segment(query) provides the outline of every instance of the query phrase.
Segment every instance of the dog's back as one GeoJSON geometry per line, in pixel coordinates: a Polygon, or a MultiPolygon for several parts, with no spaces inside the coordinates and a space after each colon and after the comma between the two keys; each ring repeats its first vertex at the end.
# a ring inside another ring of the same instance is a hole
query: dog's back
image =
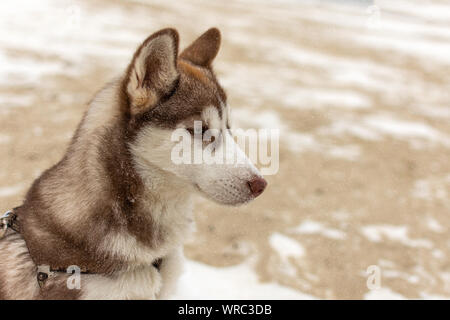
{"type": "Polygon", "coordinates": [[[24,240],[19,234],[9,229],[7,234],[0,242],[0,299],[35,299],[39,293],[39,286],[36,277],[36,267],[31,258],[24,240]]]}

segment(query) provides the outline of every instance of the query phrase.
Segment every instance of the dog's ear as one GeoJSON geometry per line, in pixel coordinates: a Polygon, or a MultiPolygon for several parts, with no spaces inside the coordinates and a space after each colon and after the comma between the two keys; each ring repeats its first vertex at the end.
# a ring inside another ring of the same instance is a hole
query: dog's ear
{"type": "Polygon", "coordinates": [[[125,84],[126,91],[130,102],[130,114],[135,115],[156,105],[159,99],[171,91],[179,75],[177,69],[177,61],[179,38],[177,30],[167,28],[159,31],[153,34],[145,40],[135,53],[126,73],[125,84]]]}
{"type": "Polygon", "coordinates": [[[209,67],[216,56],[219,50],[221,41],[221,36],[220,31],[216,28],[211,28],[203,34],[181,53],[180,58],[187,60],[195,64],[200,66],[209,67]]]}

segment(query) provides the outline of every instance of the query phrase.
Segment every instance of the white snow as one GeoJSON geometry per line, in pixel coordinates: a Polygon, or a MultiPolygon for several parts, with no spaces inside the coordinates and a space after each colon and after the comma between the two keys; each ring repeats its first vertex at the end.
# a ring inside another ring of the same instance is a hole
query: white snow
{"type": "Polygon", "coordinates": [[[403,272],[396,270],[384,270],[383,268],[382,273],[382,277],[387,278],[398,278],[414,284],[418,283],[420,281],[420,277],[417,275],[413,275],[403,272]]]}
{"type": "Polygon", "coordinates": [[[301,292],[272,282],[266,283],[261,283],[252,268],[248,263],[230,267],[223,267],[219,268],[210,266],[194,261],[186,261],[185,271],[181,277],[177,292],[171,299],[235,299],[239,300],[248,299],[255,299],[259,300],[266,299],[315,299],[315,297],[301,292]]]}
{"type": "Polygon", "coordinates": [[[28,95],[22,95],[2,94],[4,95],[0,95],[0,108],[18,107],[22,107],[30,105],[33,101],[32,97],[28,95]]]}
{"type": "Polygon", "coordinates": [[[328,135],[340,135],[347,134],[352,135],[364,140],[370,140],[375,141],[381,139],[380,135],[372,129],[366,127],[366,126],[362,125],[357,122],[350,120],[340,120],[332,123],[330,126],[321,128],[317,131],[321,134],[328,135]]]}
{"type": "Polygon", "coordinates": [[[305,250],[301,244],[297,241],[291,238],[279,233],[273,233],[270,237],[269,241],[272,248],[277,251],[282,258],[287,260],[290,257],[300,257],[305,254],[305,250]]]}
{"type": "Polygon", "coordinates": [[[437,199],[445,201],[449,197],[447,190],[448,186],[450,186],[450,175],[446,176],[433,179],[421,179],[416,181],[413,188],[411,193],[413,197],[429,200],[433,200],[437,199]]]}
{"type": "Polygon", "coordinates": [[[331,146],[327,151],[328,154],[333,157],[347,160],[351,161],[355,161],[358,160],[359,156],[361,155],[361,151],[359,146],[355,145],[347,145],[343,146],[331,146]]]}
{"type": "Polygon", "coordinates": [[[413,239],[409,238],[408,233],[408,226],[382,225],[368,225],[362,227],[361,230],[362,234],[369,240],[373,242],[380,242],[386,239],[399,242],[406,246],[411,247],[415,247],[432,248],[433,244],[430,240],[426,239],[413,239]]]}
{"type": "Polygon", "coordinates": [[[24,188],[25,187],[21,184],[16,185],[10,186],[0,188],[0,197],[7,197],[15,195],[22,191],[24,188]]]}
{"type": "Polygon", "coordinates": [[[332,239],[341,240],[346,238],[346,234],[343,231],[331,228],[327,228],[322,224],[318,222],[310,220],[306,220],[296,227],[289,230],[294,233],[303,234],[319,234],[325,237],[331,238],[332,239]]]}
{"type": "Polygon", "coordinates": [[[432,140],[438,141],[442,140],[442,134],[436,130],[425,124],[416,122],[412,122],[391,118],[393,117],[381,116],[370,116],[365,119],[364,122],[366,125],[379,131],[383,133],[388,134],[395,136],[402,137],[417,137],[432,140]]]}
{"type": "Polygon", "coordinates": [[[284,127],[279,116],[276,112],[272,111],[263,111],[253,112],[250,110],[242,108],[235,108],[231,110],[231,116],[233,123],[233,128],[240,128],[244,129],[249,128],[256,129],[260,128],[271,129],[280,129],[284,127]]]}
{"type": "Polygon", "coordinates": [[[423,292],[419,295],[421,295],[422,299],[427,300],[450,300],[449,296],[445,296],[441,295],[431,294],[424,292],[423,292]]]}
{"type": "Polygon", "coordinates": [[[355,119],[350,118],[336,121],[329,125],[318,129],[318,133],[322,135],[352,135],[364,140],[375,141],[381,140],[383,136],[406,140],[411,142],[418,139],[432,143],[450,147],[450,138],[445,134],[435,129],[424,123],[402,120],[390,115],[382,114],[364,116],[361,120],[355,121],[355,119]]]}
{"type": "Polygon", "coordinates": [[[269,239],[270,246],[277,252],[280,257],[280,260],[278,268],[279,272],[289,277],[293,278],[297,278],[297,268],[293,259],[295,260],[304,256],[305,254],[305,250],[301,244],[297,241],[291,238],[279,233],[273,233],[269,239]]]}
{"type": "Polygon", "coordinates": [[[367,300],[402,300],[406,299],[405,297],[400,294],[395,292],[388,288],[385,288],[381,287],[383,288],[371,290],[364,295],[364,299],[367,300]]]}
{"type": "Polygon", "coordinates": [[[5,144],[11,141],[11,136],[4,134],[0,134],[0,144],[5,144]]]}
{"type": "Polygon", "coordinates": [[[311,88],[301,89],[297,88],[297,89],[284,97],[284,105],[288,107],[309,109],[312,108],[320,108],[333,107],[338,108],[361,109],[369,108],[372,104],[370,100],[365,96],[354,91],[342,90],[335,90],[320,88],[316,89],[311,88]]]}
{"type": "Polygon", "coordinates": [[[302,152],[313,150],[319,150],[319,144],[316,140],[312,135],[296,132],[290,132],[282,131],[280,135],[281,141],[285,143],[286,147],[290,150],[297,153],[302,152]]]}
{"type": "Polygon", "coordinates": [[[439,233],[443,233],[445,230],[445,228],[435,219],[431,217],[428,217],[426,220],[426,224],[428,228],[434,232],[439,233]]]}

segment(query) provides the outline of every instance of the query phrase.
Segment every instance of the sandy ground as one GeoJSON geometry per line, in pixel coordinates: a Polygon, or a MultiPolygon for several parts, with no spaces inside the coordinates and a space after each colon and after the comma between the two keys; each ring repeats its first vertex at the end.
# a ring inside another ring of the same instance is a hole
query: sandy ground
{"type": "Polygon", "coordinates": [[[247,128],[280,128],[280,164],[278,174],[266,177],[270,186],[258,200],[245,207],[227,209],[198,198],[196,207],[197,231],[184,250],[188,259],[228,270],[232,267],[250,263],[260,283],[276,283],[313,297],[330,299],[450,297],[450,89],[450,6],[443,1],[378,1],[375,7],[301,1],[279,2],[245,2],[229,0],[225,2],[213,1],[59,1],[37,6],[35,2],[17,1],[15,5],[1,3],[0,47],[0,208],[6,210],[19,204],[30,183],[44,170],[59,160],[92,95],[107,81],[121,72],[139,42],[159,28],[173,25],[180,31],[182,48],[210,26],[219,26],[223,35],[223,46],[214,66],[227,91],[236,126],[247,128]],[[381,289],[368,290],[366,269],[373,264],[381,269],[381,289]]]}

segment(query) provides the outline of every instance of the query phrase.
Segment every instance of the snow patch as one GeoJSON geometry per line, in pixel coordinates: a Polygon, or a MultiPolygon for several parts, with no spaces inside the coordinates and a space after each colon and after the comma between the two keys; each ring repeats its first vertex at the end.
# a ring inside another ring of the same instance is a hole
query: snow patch
{"type": "Polygon", "coordinates": [[[445,228],[435,219],[431,217],[428,217],[426,220],[426,224],[429,229],[434,232],[439,233],[443,233],[445,230],[445,228]]]}
{"type": "Polygon", "coordinates": [[[17,185],[5,187],[0,188],[0,197],[6,197],[13,196],[17,194],[21,191],[22,191],[24,187],[21,183],[17,185]]]}
{"type": "Polygon", "coordinates": [[[408,227],[404,226],[386,225],[371,225],[362,227],[361,231],[364,236],[369,240],[373,242],[380,242],[386,239],[399,242],[408,247],[413,247],[432,248],[433,244],[430,240],[426,239],[413,239],[409,238],[408,233],[408,227]]]}
{"type": "Polygon", "coordinates": [[[372,290],[365,294],[364,297],[365,300],[405,300],[406,298],[400,294],[395,292],[388,288],[379,288],[381,289],[372,290]]]}
{"type": "Polygon", "coordinates": [[[294,228],[290,229],[290,231],[300,234],[319,234],[325,237],[333,239],[341,240],[346,238],[346,234],[339,230],[325,227],[320,223],[315,221],[308,220],[302,223],[294,228]]]}
{"type": "Polygon", "coordinates": [[[270,237],[269,241],[272,248],[278,252],[282,258],[295,257],[300,257],[305,254],[305,250],[301,244],[297,241],[291,238],[286,236],[279,233],[273,233],[270,237]]]}
{"type": "Polygon", "coordinates": [[[255,299],[259,300],[268,299],[282,299],[286,300],[309,299],[315,299],[315,297],[301,292],[272,282],[266,283],[261,283],[250,265],[246,263],[236,266],[219,268],[210,266],[195,261],[187,260],[185,266],[185,270],[180,279],[177,292],[171,299],[208,299],[217,300],[222,299],[226,300],[233,299],[241,300],[248,299],[255,299]]]}
{"type": "Polygon", "coordinates": [[[440,142],[450,147],[450,140],[440,132],[423,123],[400,120],[386,116],[376,115],[367,117],[364,119],[364,123],[369,127],[375,129],[381,133],[401,138],[420,138],[436,142],[440,142]]]}
{"type": "Polygon", "coordinates": [[[0,144],[5,144],[10,142],[11,140],[11,136],[3,134],[0,134],[0,144]]]}

